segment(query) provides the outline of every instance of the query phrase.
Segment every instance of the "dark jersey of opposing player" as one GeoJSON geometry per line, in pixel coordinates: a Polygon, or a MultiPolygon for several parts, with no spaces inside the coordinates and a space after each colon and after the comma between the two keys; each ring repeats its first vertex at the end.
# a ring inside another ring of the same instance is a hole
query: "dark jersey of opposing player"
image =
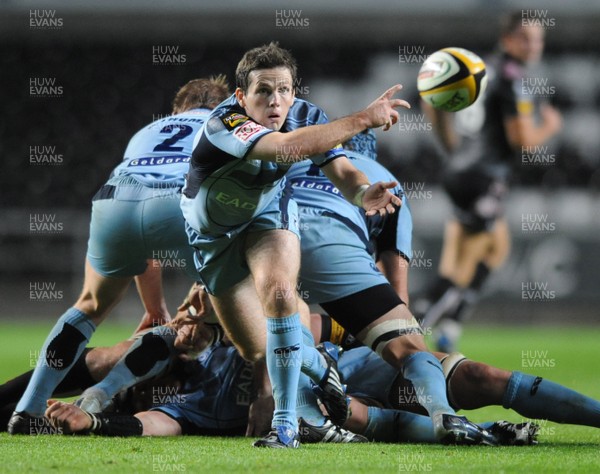
{"type": "MultiPolygon", "coordinates": [[[[207,121],[192,155],[186,186],[183,192],[182,207],[185,217],[191,227],[202,233],[216,234],[224,232],[248,222],[260,213],[278,194],[285,184],[284,175],[292,164],[286,156],[295,150],[282,150],[281,159],[274,162],[248,159],[246,157],[260,138],[273,131],[254,121],[237,102],[233,95],[214,109],[207,121]]],[[[289,111],[281,132],[289,132],[297,128],[329,122],[323,110],[306,101],[296,98],[289,111]]],[[[323,155],[310,157],[311,161],[318,166],[323,166],[338,157],[345,155],[340,145],[323,155]]]]}
{"type": "Polygon", "coordinates": [[[509,144],[505,123],[509,119],[522,115],[532,115],[539,109],[540,99],[535,89],[528,86],[529,82],[524,65],[507,54],[499,54],[487,60],[488,80],[487,89],[481,99],[470,107],[457,113],[455,122],[457,131],[462,138],[460,147],[453,153],[443,179],[444,186],[455,207],[455,216],[464,226],[474,232],[489,230],[504,211],[503,202],[512,169],[522,151],[515,149],[509,144]]]}
{"type": "Polygon", "coordinates": [[[486,62],[488,78],[488,86],[481,100],[477,102],[470,107],[456,114],[456,127],[458,132],[463,138],[461,146],[453,155],[451,162],[459,168],[471,165],[476,161],[482,164],[499,165],[508,169],[521,150],[516,150],[510,145],[505,128],[505,121],[518,115],[533,115],[539,107],[540,99],[534,88],[527,86],[530,82],[524,65],[507,54],[503,53],[489,58],[486,62]]]}

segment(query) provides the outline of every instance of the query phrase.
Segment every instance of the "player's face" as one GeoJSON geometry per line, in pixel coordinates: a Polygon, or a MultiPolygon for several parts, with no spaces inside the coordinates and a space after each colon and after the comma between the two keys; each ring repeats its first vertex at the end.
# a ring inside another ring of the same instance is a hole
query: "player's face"
{"type": "Polygon", "coordinates": [[[535,25],[525,26],[518,29],[504,39],[504,47],[509,54],[514,57],[525,63],[530,63],[539,61],[542,55],[544,46],[544,31],[542,27],[535,25]]]}
{"type": "Polygon", "coordinates": [[[288,68],[282,67],[268,69],[254,70],[249,75],[249,84],[248,89],[245,93],[238,87],[236,94],[238,101],[250,117],[258,123],[272,130],[281,130],[294,99],[294,92],[291,74],[288,68]]]}

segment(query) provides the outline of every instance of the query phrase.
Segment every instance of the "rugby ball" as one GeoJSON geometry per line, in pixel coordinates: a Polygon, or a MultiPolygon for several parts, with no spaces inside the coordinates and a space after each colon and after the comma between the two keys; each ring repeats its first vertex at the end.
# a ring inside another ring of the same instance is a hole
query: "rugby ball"
{"type": "Polygon", "coordinates": [[[423,100],[435,108],[445,111],[454,112],[464,109],[474,103],[483,93],[487,85],[486,68],[485,64],[480,57],[468,50],[456,47],[449,47],[435,52],[426,59],[420,69],[417,80],[417,86],[419,93],[423,100]]]}

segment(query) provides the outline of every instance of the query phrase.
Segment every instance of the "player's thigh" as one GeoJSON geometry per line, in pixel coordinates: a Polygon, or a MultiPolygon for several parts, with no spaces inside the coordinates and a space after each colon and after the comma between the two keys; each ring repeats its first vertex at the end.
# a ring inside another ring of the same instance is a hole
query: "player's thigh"
{"type": "Polygon", "coordinates": [[[262,306],[256,291],[252,277],[249,276],[219,296],[210,295],[210,299],[217,315],[228,336],[246,360],[254,361],[263,358],[266,346],[266,323],[262,306]]]}
{"type": "Polygon", "coordinates": [[[287,230],[278,229],[265,231],[251,232],[246,236],[246,259],[256,287],[256,291],[263,305],[263,309],[268,316],[274,317],[285,316],[297,311],[297,281],[300,264],[300,247],[297,235],[287,230]]]}
{"type": "Polygon", "coordinates": [[[135,281],[138,293],[147,313],[153,316],[165,315],[165,311],[168,314],[164,297],[162,282],[162,271],[159,260],[150,260],[144,273],[135,277],[135,281]]]}
{"type": "Polygon", "coordinates": [[[474,276],[477,265],[487,257],[492,241],[491,233],[485,231],[477,232],[469,232],[461,223],[456,220],[451,220],[446,225],[444,236],[444,241],[440,263],[439,271],[440,275],[450,280],[455,284],[461,287],[467,287],[474,276]]]}
{"type": "Polygon", "coordinates": [[[467,287],[471,282],[475,274],[478,265],[485,260],[489,253],[492,243],[492,234],[486,231],[482,231],[474,234],[466,234],[461,243],[459,255],[454,275],[453,282],[460,287],[467,287]]]}
{"type": "Polygon", "coordinates": [[[443,242],[439,267],[439,273],[440,275],[453,281],[459,258],[462,241],[465,235],[465,231],[461,223],[457,219],[452,219],[445,223],[443,242]]]}
{"type": "Polygon", "coordinates": [[[267,279],[270,274],[272,278],[281,278],[296,281],[300,265],[300,243],[297,235],[292,232],[281,229],[274,229],[265,231],[249,232],[246,237],[245,249],[248,265],[255,279],[267,279]]]}
{"type": "Polygon", "coordinates": [[[379,255],[379,259],[377,262],[377,266],[382,273],[384,274],[391,285],[408,307],[409,302],[408,279],[408,272],[410,264],[404,257],[393,251],[384,251],[379,255]]]}
{"type": "Polygon", "coordinates": [[[428,350],[420,326],[405,304],[399,304],[373,321],[357,334],[357,338],[366,345],[382,356],[382,358],[395,367],[399,369],[404,359],[414,353],[428,350]]]}
{"type": "Polygon", "coordinates": [[[511,238],[508,224],[505,218],[499,218],[496,222],[491,231],[491,244],[489,252],[485,260],[486,265],[491,269],[495,269],[502,265],[506,260],[510,252],[511,246],[511,238]]]}

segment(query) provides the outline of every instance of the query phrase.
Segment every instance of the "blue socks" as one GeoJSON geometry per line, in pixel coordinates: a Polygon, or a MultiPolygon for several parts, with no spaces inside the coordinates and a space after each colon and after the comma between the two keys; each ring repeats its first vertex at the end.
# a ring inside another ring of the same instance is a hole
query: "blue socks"
{"type": "Polygon", "coordinates": [[[323,426],[326,420],[319,407],[317,397],[312,389],[311,378],[319,382],[324,376],[326,370],[326,366],[322,355],[314,348],[315,342],[311,332],[304,325],[302,328],[303,342],[304,346],[303,350],[302,371],[300,375],[299,382],[297,400],[297,416],[302,418],[310,424],[314,426],[323,426]]]}
{"type": "Polygon", "coordinates": [[[309,329],[304,326],[302,326],[303,345],[304,343],[302,358],[302,372],[310,377],[311,380],[317,384],[322,380],[325,375],[327,367],[324,357],[315,349],[315,342],[312,334],[309,329]]]}
{"type": "Polygon", "coordinates": [[[380,442],[394,443],[403,442],[436,443],[438,442],[434,434],[433,425],[431,418],[427,416],[412,413],[404,411],[374,407],[368,407],[368,426],[363,434],[370,440],[380,442]]]}
{"type": "Polygon", "coordinates": [[[402,375],[414,385],[414,391],[409,395],[417,402],[425,408],[430,416],[438,413],[455,414],[455,412],[449,405],[447,400],[446,383],[441,365],[437,358],[432,354],[428,352],[416,352],[407,358],[404,363],[402,369],[402,375]]]}
{"type": "Polygon", "coordinates": [[[509,381],[503,400],[503,407],[513,409],[524,417],[538,420],[545,419],[559,423],[565,423],[600,427],[600,402],[553,382],[537,377],[514,371],[509,381]]]}
{"type": "Polygon", "coordinates": [[[305,421],[314,426],[322,426],[326,423],[326,418],[320,410],[317,397],[311,387],[311,383],[309,377],[303,373],[300,374],[296,408],[297,412],[297,416],[303,418],[305,421]]]}
{"type": "Polygon", "coordinates": [[[170,365],[171,357],[175,354],[174,343],[178,333],[170,327],[160,326],[138,338],[103,380],[92,388],[103,390],[111,400],[119,391],[126,389],[140,382],[161,374],[170,365]]]}
{"type": "Polygon", "coordinates": [[[95,324],[82,312],[74,308],[69,308],[59,319],[47,337],[41,350],[36,367],[27,388],[16,407],[16,411],[20,412],[24,411],[34,416],[41,416],[45,413],[47,399],[51,397],[53,392],[80,356],[96,328],[95,324]]]}
{"type": "Polygon", "coordinates": [[[272,387],[275,407],[272,427],[284,426],[292,429],[297,432],[296,406],[299,378],[301,370],[303,354],[303,341],[299,313],[295,313],[289,316],[277,318],[267,317],[267,326],[266,363],[272,387]]]}

